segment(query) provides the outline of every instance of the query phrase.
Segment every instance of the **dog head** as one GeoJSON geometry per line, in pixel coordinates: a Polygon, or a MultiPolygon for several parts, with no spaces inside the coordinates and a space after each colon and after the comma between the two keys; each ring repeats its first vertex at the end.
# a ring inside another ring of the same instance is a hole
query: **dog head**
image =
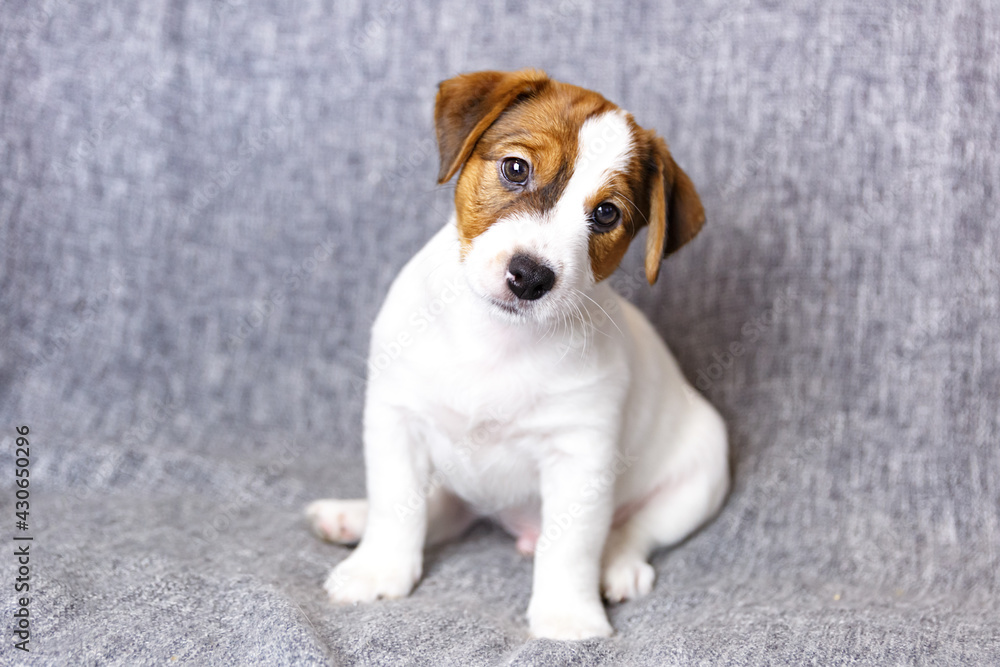
{"type": "Polygon", "coordinates": [[[663,139],[637,125],[632,116],[593,91],[554,81],[536,69],[516,72],[481,72],[461,75],[440,83],[434,115],[440,156],[439,184],[447,182],[459,171],[455,197],[457,222],[463,262],[471,289],[500,312],[519,319],[542,321],[568,313],[593,285],[612,274],[640,229],[648,227],[644,267],[649,284],[656,282],[661,260],[693,238],[705,222],[704,209],[690,179],[675,163],[663,139]]]}

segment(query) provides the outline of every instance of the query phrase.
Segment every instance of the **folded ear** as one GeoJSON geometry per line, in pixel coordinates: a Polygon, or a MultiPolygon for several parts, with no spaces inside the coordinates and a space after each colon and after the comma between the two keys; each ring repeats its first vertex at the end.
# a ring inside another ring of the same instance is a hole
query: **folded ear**
{"type": "Polygon", "coordinates": [[[648,283],[653,284],[657,280],[661,259],[674,252],[696,236],[705,222],[704,208],[690,178],[674,161],[662,137],[653,137],[655,167],[650,182],[650,208],[648,222],[645,268],[648,283]]]}
{"type": "Polygon", "coordinates": [[[534,69],[527,69],[515,72],[486,71],[460,75],[440,83],[436,100],[435,121],[440,158],[439,185],[449,181],[468,159],[478,139],[507,107],[519,97],[539,91],[549,79],[545,73],[534,69]]]}

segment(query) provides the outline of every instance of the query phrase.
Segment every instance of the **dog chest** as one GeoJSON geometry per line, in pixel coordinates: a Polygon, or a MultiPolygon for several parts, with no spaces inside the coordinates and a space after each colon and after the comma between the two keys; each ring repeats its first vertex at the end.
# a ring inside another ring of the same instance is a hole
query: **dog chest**
{"type": "Polygon", "coordinates": [[[424,413],[424,418],[414,425],[414,434],[426,447],[436,479],[485,514],[529,501],[538,496],[538,470],[535,456],[540,445],[538,435],[525,431],[503,414],[487,412],[477,417],[471,417],[441,407],[424,413]]]}

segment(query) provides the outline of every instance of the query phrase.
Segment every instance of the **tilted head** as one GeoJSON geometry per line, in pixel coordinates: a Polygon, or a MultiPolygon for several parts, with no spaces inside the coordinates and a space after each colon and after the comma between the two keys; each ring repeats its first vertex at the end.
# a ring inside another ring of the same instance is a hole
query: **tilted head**
{"type": "Polygon", "coordinates": [[[656,281],[661,260],[693,238],[704,224],[704,210],[690,178],[675,164],[663,139],[638,126],[630,115],[595,92],[551,80],[540,70],[524,70],[516,72],[481,72],[461,75],[440,83],[436,104],[435,119],[441,163],[438,181],[445,184],[459,171],[455,200],[462,259],[471,288],[501,312],[541,321],[563,314],[594,285],[614,272],[640,228],[648,226],[644,268],[650,285],[656,281]]]}

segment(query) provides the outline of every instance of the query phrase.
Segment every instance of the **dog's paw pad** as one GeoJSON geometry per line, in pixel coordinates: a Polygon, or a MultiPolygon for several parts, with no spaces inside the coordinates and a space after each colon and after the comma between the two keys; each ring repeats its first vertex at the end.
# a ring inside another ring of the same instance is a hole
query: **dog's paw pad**
{"type": "Polygon", "coordinates": [[[602,577],[602,589],[605,599],[613,603],[636,598],[645,595],[651,591],[655,576],[655,571],[650,564],[638,558],[618,560],[605,567],[602,577]]]}
{"type": "Polygon", "coordinates": [[[319,538],[338,544],[353,544],[358,542],[363,534],[367,518],[367,500],[319,500],[310,504],[306,509],[306,513],[313,531],[319,538]]]}

